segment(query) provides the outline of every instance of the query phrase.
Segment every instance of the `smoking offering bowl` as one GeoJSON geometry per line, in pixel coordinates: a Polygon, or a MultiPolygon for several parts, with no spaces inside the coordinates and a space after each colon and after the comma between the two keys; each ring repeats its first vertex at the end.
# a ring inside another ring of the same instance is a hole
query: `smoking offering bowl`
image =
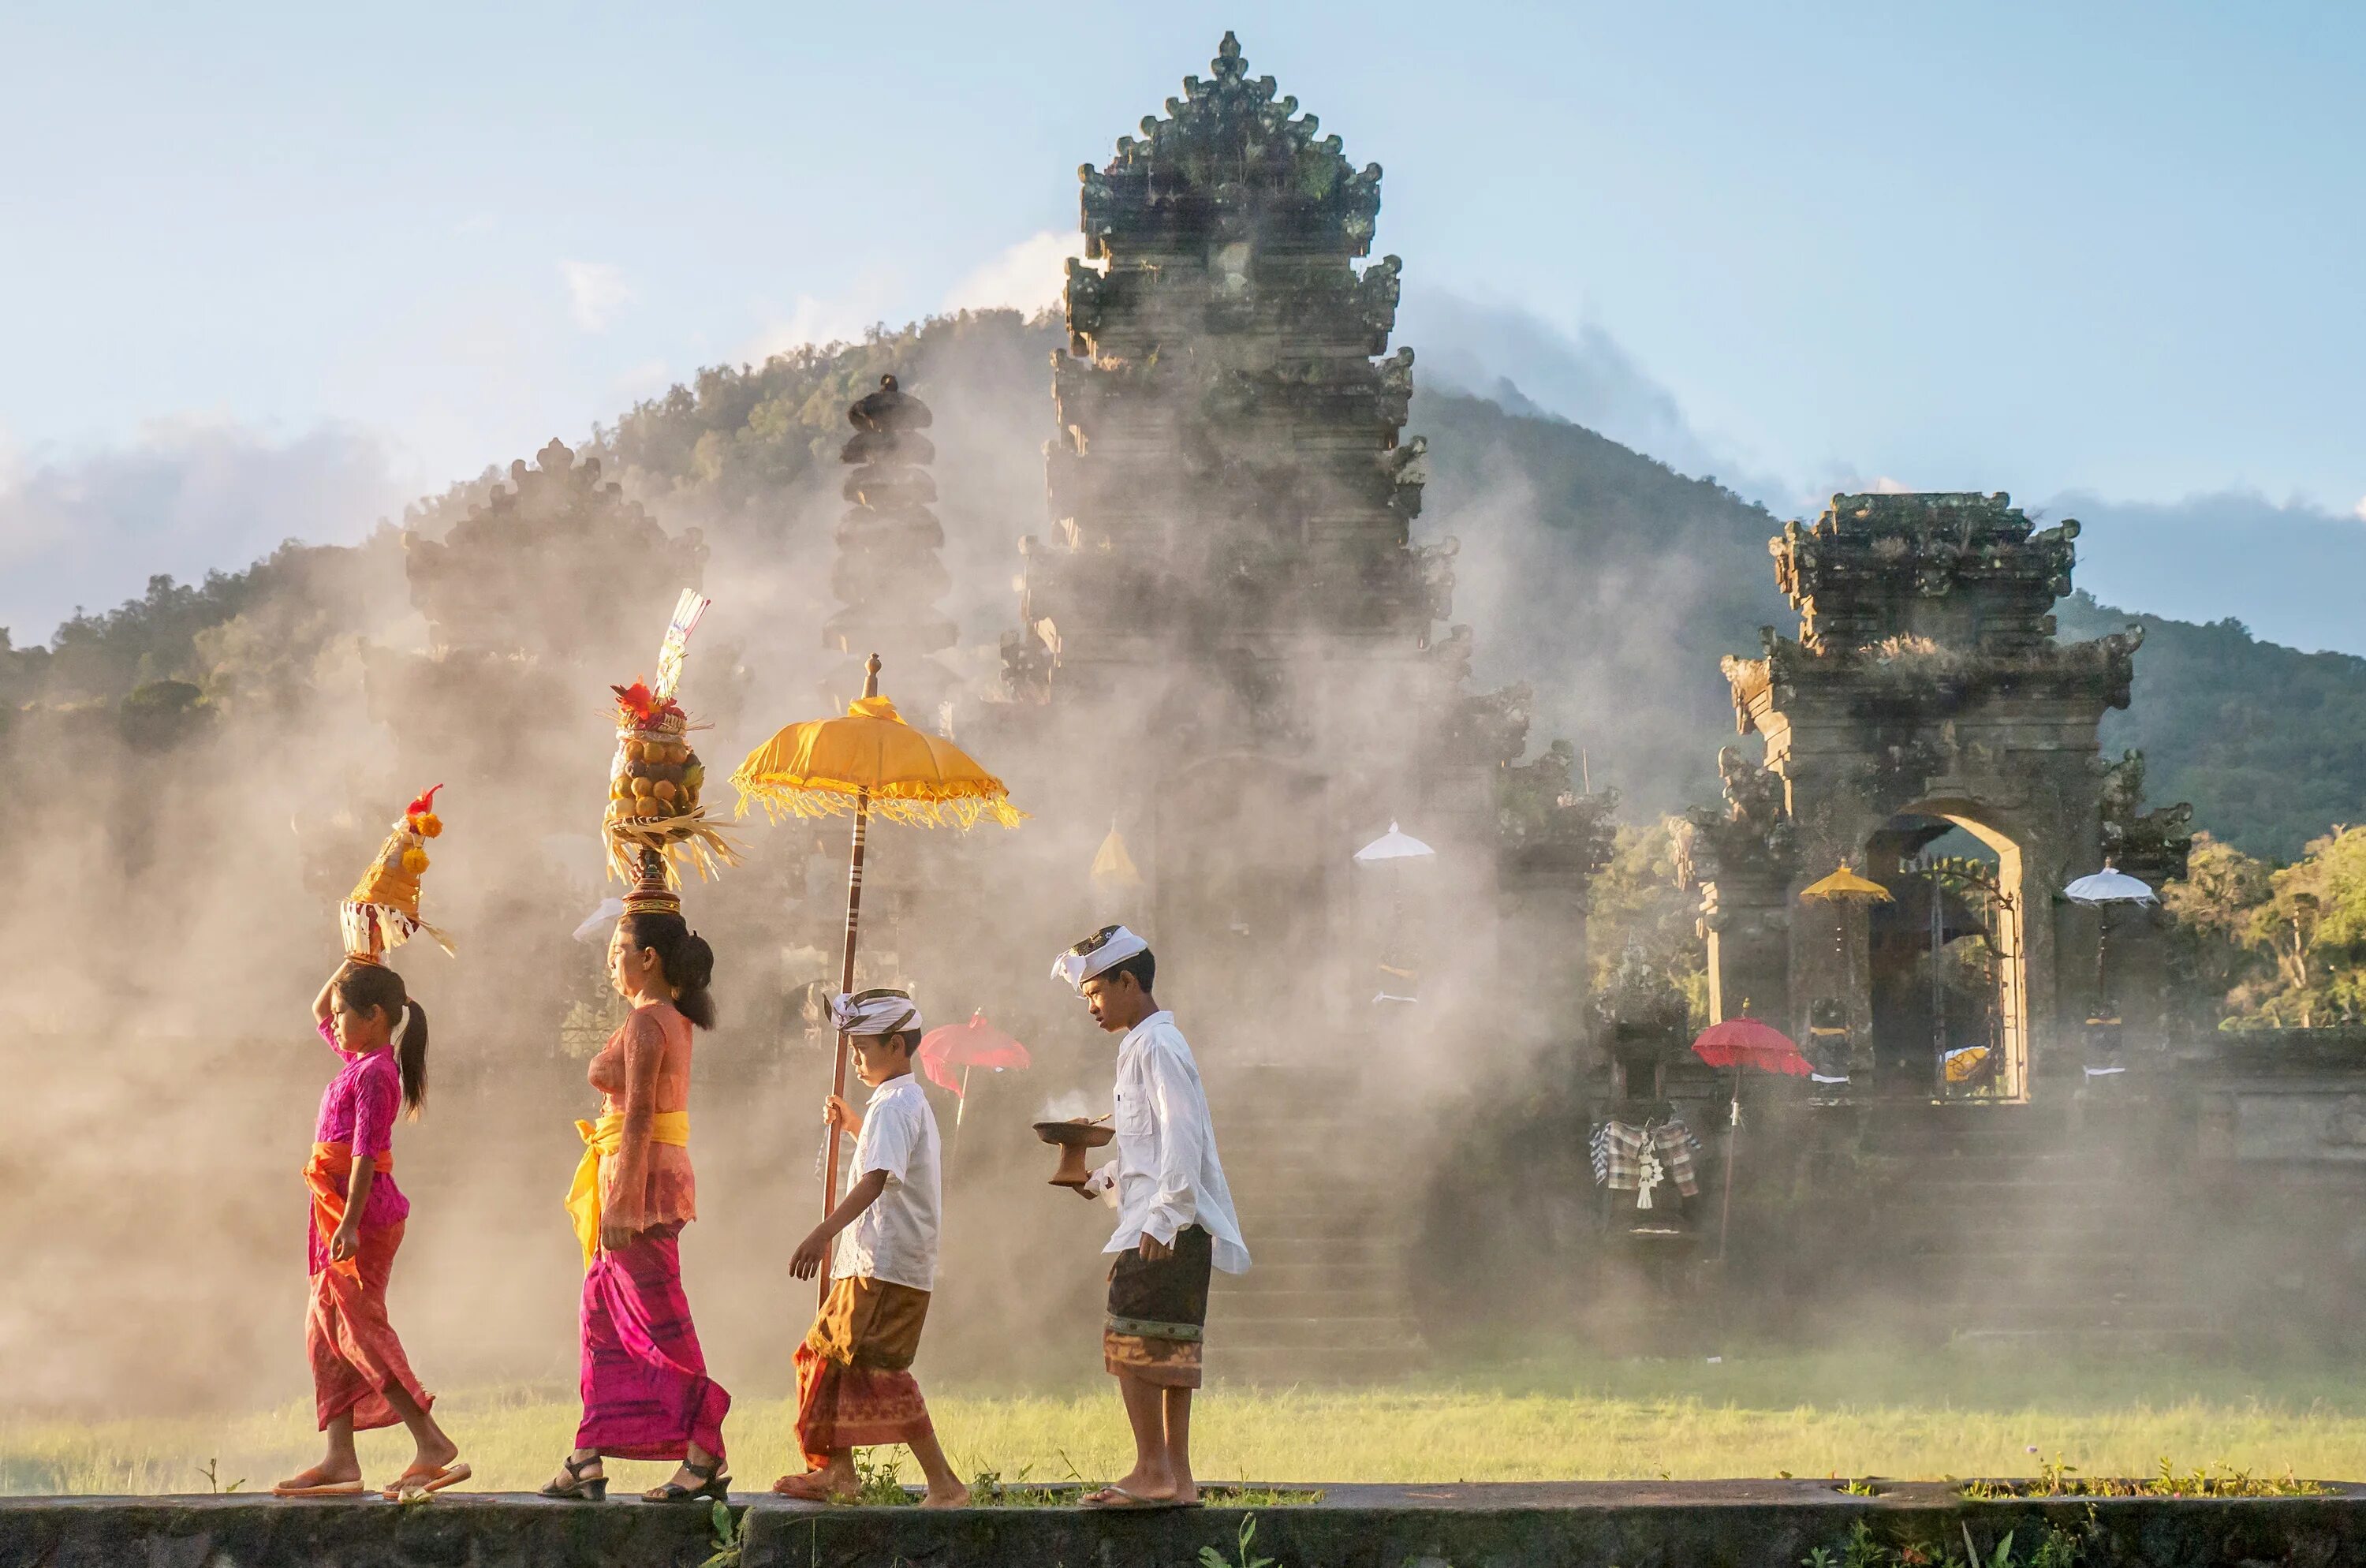
{"type": "Polygon", "coordinates": [[[1066,1121],[1051,1121],[1033,1122],[1033,1130],[1043,1142],[1060,1147],[1060,1163],[1049,1183],[1075,1189],[1082,1188],[1089,1177],[1086,1163],[1086,1151],[1104,1146],[1114,1138],[1114,1128],[1105,1123],[1078,1119],[1066,1121]]]}

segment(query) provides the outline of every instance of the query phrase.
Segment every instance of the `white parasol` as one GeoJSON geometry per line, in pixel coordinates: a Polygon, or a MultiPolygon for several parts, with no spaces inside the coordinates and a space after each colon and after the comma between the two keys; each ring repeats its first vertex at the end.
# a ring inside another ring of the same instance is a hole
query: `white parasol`
{"type": "Polygon", "coordinates": [[[1392,820],[1388,832],[1356,852],[1354,859],[1361,863],[1373,863],[1435,856],[1436,852],[1428,845],[1401,831],[1398,823],[1392,820]]]}
{"type": "Polygon", "coordinates": [[[2064,890],[2064,896],[2072,902],[2089,906],[2099,906],[2122,903],[2150,904],[2158,902],[2156,892],[2141,880],[2116,870],[2107,863],[2101,871],[2072,881],[2064,890]]]}
{"type": "Polygon", "coordinates": [[[604,898],[573,932],[574,941],[592,942],[603,939],[609,924],[624,914],[624,900],[619,897],[611,896],[604,898]]]}

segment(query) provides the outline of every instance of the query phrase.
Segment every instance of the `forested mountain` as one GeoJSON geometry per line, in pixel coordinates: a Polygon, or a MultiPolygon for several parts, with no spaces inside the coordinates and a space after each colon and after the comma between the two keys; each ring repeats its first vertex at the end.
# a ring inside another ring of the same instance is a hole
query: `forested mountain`
{"type": "MultiPolygon", "coordinates": [[[[1764,547],[1779,520],[1708,479],[1688,478],[1581,427],[1448,392],[1418,396],[1411,428],[1428,438],[1431,481],[1420,534],[1460,539],[1454,619],[1473,626],[1483,682],[1529,682],[1538,689],[1536,740],[1564,735],[1581,746],[1594,784],[1620,787],[1637,818],[1713,795],[1715,752],[1734,737],[1718,658],[1755,650],[1760,625],[1790,626],[1764,547]]],[[[761,367],[714,367],[596,431],[589,451],[670,530],[700,527],[715,553],[709,580],[764,601],[766,631],[746,645],[745,657],[807,660],[823,615],[845,405],[893,369],[937,409],[938,476],[968,674],[990,675],[994,643],[1012,620],[1016,537],[1044,527],[1039,447],[1053,421],[1045,361],[1065,336],[1047,317],[1029,322],[1008,311],[960,316],[774,358],[761,367]]],[[[2255,854],[2287,861],[2334,823],[2366,821],[2366,660],[2260,643],[2233,621],[2203,626],[2113,611],[2079,593],[2060,608],[2064,637],[2091,637],[2137,620],[2146,626],[2133,709],[2106,720],[2106,747],[2143,747],[2157,800],[2189,799],[2215,837],[2255,854]]],[[[252,700],[251,644],[219,628],[266,614],[280,646],[354,594],[400,601],[400,550],[384,537],[351,550],[291,545],[254,566],[188,588],[159,578],[143,599],[63,625],[46,649],[0,646],[0,712],[42,705],[118,705],[151,682],[186,682],[206,705],[252,700]]],[[[406,525],[437,536],[486,489],[492,474],[414,507],[406,525]]]]}

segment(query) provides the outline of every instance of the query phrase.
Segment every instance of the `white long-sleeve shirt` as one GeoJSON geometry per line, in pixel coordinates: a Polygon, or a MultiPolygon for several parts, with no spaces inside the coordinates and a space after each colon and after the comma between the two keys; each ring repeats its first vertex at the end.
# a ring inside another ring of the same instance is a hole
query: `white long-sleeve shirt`
{"type": "Polygon", "coordinates": [[[1095,1187],[1115,1183],[1121,1219],[1104,1252],[1133,1250],[1145,1234],[1170,1245],[1180,1231],[1196,1223],[1211,1235],[1212,1266],[1227,1273],[1242,1274],[1251,1266],[1219,1157],[1204,1089],[1190,1050],[1169,1012],[1161,1010],[1128,1032],[1118,1052],[1114,1119],[1118,1157],[1096,1174],[1095,1187]]]}

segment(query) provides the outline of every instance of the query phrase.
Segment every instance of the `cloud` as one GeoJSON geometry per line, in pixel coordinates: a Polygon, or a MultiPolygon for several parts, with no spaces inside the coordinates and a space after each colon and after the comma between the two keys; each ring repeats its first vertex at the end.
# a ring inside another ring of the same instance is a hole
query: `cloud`
{"type": "Polygon", "coordinates": [[[865,330],[881,317],[852,296],[827,299],[799,294],[785,315],[769,302],[760,307],[763,323],[734,356],[738,360],[760,365],[773,356],[804,347],[860,341],[865,330]]]}
{"type": "Polygon", "coordinates": [[[2073,515],[2081,521],[2077,584],[2112,605],[2199,622],[2237,617],[2261,637],[2309,650],[2330,649],[2366,656],[2366,617],[2358,614],[2356,584],[2366,581],[2366,532],[2358,517],[2296,500],[2279,503],[2254,491],[2197,494],[2169,503],[2113,502],[2087,492],[2065,492],[2031,510],[2052,519],[2073,515]]]}
{"type": "Polygon", "coordinates": [[[2366,523],[2366,497],[2361,497],[2351,510],[2351,515],[2362,523],[2366,523]]]}
{"type": "Polygon", "coordinates": [[[1406,292],[1394,341],[1416,347],[1418,382],[1483,397],[1517,414],[1568,420],[1693,477],[1713,475],[1739,493],[1773,503],[1793,488],[1756,473],[1695,429],[1673,394],[1603,327],[1590,322],[1571,331],[1518,304],[1471,299],[1436,288],[1415,288],[1406,292]]]}
{"type": "Polygon", "coordinates": [[[1083,255],[1082,235],[1075,231],[1045,231],[1016,243],[956,283],[945,295],[941,307],[945,312],[1011,308],[1030,315],[1059,301],[1065,287],[1066,259],[1083,255]]]}
{"type": "Polygon", "coordinates": [[[637,297],[619,268],[610,264],[564,259],[558,265],[569,294],[570,312],[578,326],[589,333],[603,333],[623,308],[637,297]]]}
{"type": "Polygon", "coordinates": [[[152,573],[199,581],[209,569],[238,569],[293,537],[321,543],[356,540],[380,516],[393,515],[424,487],[381,436],[359,426],[332,423],[287,439],[223,420],[183,419],[151,423],[126,445],[81,453],[16,453],[0,446],[0,620],[21,647],[41,640],[78,606],[106,608],[141,592],[152,573]]]}

